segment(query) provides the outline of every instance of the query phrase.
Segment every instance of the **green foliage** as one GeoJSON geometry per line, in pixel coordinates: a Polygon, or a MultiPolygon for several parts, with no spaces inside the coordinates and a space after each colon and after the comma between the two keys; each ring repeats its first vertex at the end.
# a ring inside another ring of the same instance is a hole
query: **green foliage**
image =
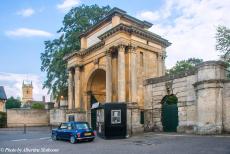
{"type": "Polygon", "coordinates": [[[16,108],[20,108],[21,107],[21,103],[20,100],[13,98],[15,97],[11,97],[8,99],[7,100],[5,105],[6,109],[16,108]]]}
{"type": "Polygon", "coordinates": [[[228,65],[227,71],[228,71],[227,75],[230,79],[230,29],[224,26],[219,26],[217,27],[216,40],[216,50],[221,53],[220,58],[221,56],[221,59],[225,61],[228,65]]]}
{"type": "Polygon", "coordinates": [[[42,103],[32,103],[31,108],[32,109],[45,109],[45,105],[42,103]]]}
{"type": "Polygon", "coordinates": [[[67,83],[67,70],[66,68],[67,64],[63,61],[63,57],[70,53],[80,49],[80,41],[79,37],[81,33],[82,33],[99,21],[110,11],[110,6],[100,7],[97,5],[85,6],[87,5],[82,5],[71,9],[65,16],[63,22],[63,26],[56,32],[61,36],[53,40],[49,40],[44,42],[45,46],[45,51],[41,55],[41,59],[42,63],[41,67],[41,71],[46,72],[46,79],[43,84],[43,88],[48,88],[50,93],[52,91],[54,98],[58,98],[61,96],[67,97],[68,84],[67,83]]]}
{"type": "Polygon", "coordinates": [[[219,26],[217,27],[216,40],[216,50],[220,52],[222,54],[220,55],[223,60],[230,63],[230,29],[224,26],[219,26]]]}
{"type": "Polygon", "coordinates": [[[169,68],[166,72],[167,75],[172,75],[179,74],[183,72],[188,71],[195,68],[196,65],[202,63],[203,61],[202,59],[194,58],[190,58],[187,60],[177,61],[176,65],[170,69],[169,68]]]}
{"type": "Polygon", "coordinates": [[[7,116],[6,112],[0,112],[0,128],[6,127],[7,120],[7,116]]]}

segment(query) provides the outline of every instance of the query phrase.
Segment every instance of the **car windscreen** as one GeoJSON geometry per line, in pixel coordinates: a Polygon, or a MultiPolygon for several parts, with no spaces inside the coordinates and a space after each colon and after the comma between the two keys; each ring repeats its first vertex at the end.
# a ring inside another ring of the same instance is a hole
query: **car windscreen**
{"type": "Polygon", "coordinates": [[[87,123],[77,123],[79,124],[75,124],[75,127],[78,129],[89,129],[89,127],[87,123]]]}
{"type": "Polygon", "coordinates": [[[67,123],[62,123],[59,128],[62,129],[67,129],[67,123]]]}

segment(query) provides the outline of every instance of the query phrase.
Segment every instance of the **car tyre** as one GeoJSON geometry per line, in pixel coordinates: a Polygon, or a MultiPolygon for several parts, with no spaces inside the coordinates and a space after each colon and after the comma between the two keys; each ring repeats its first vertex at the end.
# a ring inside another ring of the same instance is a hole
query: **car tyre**
{"type": "Polygon", "coordinates": [[[70,139],[70,143],[74,144],[75,142],[76,144],[76,140],[74,136],[71,136],[70,139]]]}
{"type": "Polygon", "coordinates": [[[54,134],[53,133],[51,138],[53,138],[51,139],[55,141],[56,139],[57,141],[57,136],[54,134]]]}
{"type": "Polygon", "coordinates": [[[89,142],[93,142],[94,141],[94,137],[93,139],[89,139],[89,142]]]}

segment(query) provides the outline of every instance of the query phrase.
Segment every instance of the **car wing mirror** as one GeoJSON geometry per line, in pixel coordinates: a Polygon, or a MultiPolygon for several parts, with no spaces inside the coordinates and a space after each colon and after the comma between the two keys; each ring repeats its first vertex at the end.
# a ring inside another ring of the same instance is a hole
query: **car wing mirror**
{"type": "Polygon", "coordinates": [[[61,129],[61,125],[62,125],[61,123],[58,127],[58,129],[61,129]]]}

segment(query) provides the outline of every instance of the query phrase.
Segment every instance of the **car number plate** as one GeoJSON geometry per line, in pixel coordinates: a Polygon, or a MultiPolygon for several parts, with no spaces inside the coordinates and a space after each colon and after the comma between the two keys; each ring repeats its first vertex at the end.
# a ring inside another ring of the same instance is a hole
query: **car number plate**
{"type": "Polygon", "coordinates": [[[90,136],[92,134],[90,133],[84,133],[85,136],[90,136]]]}

